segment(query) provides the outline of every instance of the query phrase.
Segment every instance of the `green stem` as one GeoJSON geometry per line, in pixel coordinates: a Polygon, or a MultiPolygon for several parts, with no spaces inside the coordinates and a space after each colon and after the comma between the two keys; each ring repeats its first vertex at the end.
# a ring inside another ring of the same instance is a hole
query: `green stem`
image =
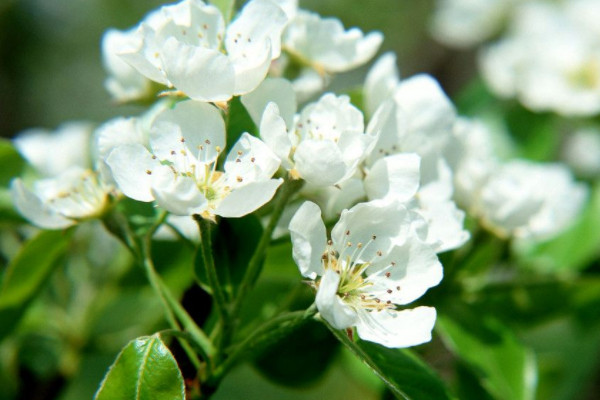
{"type": "Polygon", "coordinates": [[[313,303],[307,310],[295,311],[282,314],[264,323],[247,336],[246,339],[236,346],[231,354],[215,371],[212,378],[208,383],[216,385],[229,370],[240,360],[249,355],[257,353],[286,336],[299,327],[316,314],[316,307],[313,303]]]}
{"type": "Polygon", "coordinates": [[[165,306],[169,311],[177,317],[186,331],[188,331],[196,344],[200,347],[204,349],[204,352],[209,358],[215,354],[215,349],[212,343],[208,337],[196,324],[176,298],[173,295],[170,290],[156,271],[150,253],[151,234],[146,236],[143,247],[144,251],[144,260],[143,264],[146,270],[148,278],[152,286],[159,295],[165,306]]]}
{"type": "Polygon", "coordinates": [[[289,179],[285,181],[279,189],[275,198],[275,206],[273,210],[268,224],[261,236],[260,240],[254,253],[250,260],[244,276],[240,284],[236,298],[233,307],[232,316],[237,315],[245,297],[251,289],[260,274],[267,249],[270,244],[273,232],[289,200],[302,186],[305,181],[289,179]]]}
{"type": "Polygon", "coordinates": [[[216,309],[221,321],[228,321],[227,304],[225,293],[223,288],[219,281],[219,280],[212,252],[211,231],[211,222],[203,218],[199,215],[194,215],[194,216],[199,228],[201,244],[200,248],[209,284],[211,287],[216,309]]]}

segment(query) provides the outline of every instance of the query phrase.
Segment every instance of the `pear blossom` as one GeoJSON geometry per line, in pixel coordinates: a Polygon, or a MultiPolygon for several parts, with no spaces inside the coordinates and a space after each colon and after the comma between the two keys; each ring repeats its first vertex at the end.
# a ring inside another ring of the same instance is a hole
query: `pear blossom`
{"type": "Polygon", "coordinates": [[[225,147],[225,124],[218,109],[209,104],[188,100],[176,104],[174,108],[165,110],[156,117],[152,125],[149,141],[149,149],[138,143],[123,144],[114,148],[106,159],[118,186],[126,196],[142,202],[154,202],[175,215],[192,215],[197,214],[209,219],[214,219],[216,215],[227,217],[240,217],[255,210],[270,200],[281,183],[282,179],[270,179],[279,167],[279,160],[263,142],[247,133],[243,134],[231,150],[224,163],[224,172],[216,169],[217,159],[225,147]]]}
{"type": "Polygon", "coordinates": [[[600,45],[597,28],[578,15],[594,10],[592,2],[575,2],[586,7],[578,7],[576,12],[566,4],[562,5],[531,2],[522,5],[517,9],[508,35],[499,41],[490,45],[481,53],[480,62],[483,76],[491,89],[500,96],[509,98],[516,97],[528,108],[538,111],[553,111],[563,115],[574,116],[588,116],[600,113],[600,45]]]}
{"type": "Polygon", "coordinates": [[[48,177],[55,176],[65,171],[72,166],[78,166],[85,169],[91,165],[91,149],[89,144],[92,132],[92,124],[87,122],[69,122],[60,126],[54,131],[37,128],[22,131],[13,141],[14,145],[24,158],[42,175],[48,177]]]}
{"type": "MultiPolygon", "coordinates": [[[[220,102],[229,100],[232,96],[250,92],[263,80],[267,73],[272,59],[278,58],[281,50],[281,33],[287,22],[287,17],[283,10],[270,0],[252,0],[246,4],[236,19],[226,26],[224,19],[219,9],[200,0],[184,0],[176,4],[165,6],[147,16],[132,33],[122,33],[120,43],[107,45],[111,49],[116,49],[119,56],[142,75],[151,80],[177,90],[197,101],[220,102]]],[[[123,81],[129,77],[128,73],[120,72],[123,81]]],[[[116,37],[113,33],[107,40],[116,37]]]]}
{"type": "Polygon", "coordinates": [[[372,32],[366,35],[358,28],[346,30],[337,18],[322,18],[318,14],[304,10],[298,10],[294,18],[290,22],[285,30],[282,41],[285,50],[301,60],[305,64],[323,73],[339,73],[355,68],[365,63],[374,56],[382,42],[384,36],[379,32],[372,32]]]}
{"type": "Polygon", "coordinates": [[[364,131],[364,120],[362,112],[352,105],[348,96],[337,96],[331,93],[326,93],[316,102],[306,105],[297,117],[282,115],[280,107],[274,102],[269,103],[265,109],[260,122],[260,133],[265,142],[282,161],[282,165],[289,170],[293,178],[300,178],[315,186],[329,186],[339,184],[353,176],[362,160],[367,156],[375,142],[377,135],[370,126],[364,131]],[[295,121],[291,129],[285,124],[292,119],[295,121]]]}
{"type": "Polygon", "coordinates": [[[43,229],[59,229],[68,227],[84,220],[100,217],[106,209],[110,202],[110,196],[113,192],[113,187],[105,183],[101,175],[93,171],[76,166],[72,166],[56,176],[35,181],[32,189],[28,189],[20,178],[14,179],[11,183],[11,195],[14,205],[21,214],[33,224],[43,229]]]}
{"type": "Polygon", "coordinates": [[[453,199],[452,172],[445,158],[446,149],[451,145],[456,113],[452,104],[434,79],[426,75],[419,75],[400,81],[395,56],[391,53],[386,53],[376,62],[367,75],[364,92],[364,99],[368,114],[372,115],[370,124],[376,124],[379,132],[378,140],[371,154],[367,158],[363,168],[366,195],[369,200],[388,198],[404,203],[414,213],[427,222],[425,240],[440,252],[460,247],[470,236],[463,228],[464,213],[455,206],[453,199]]]}
{"type": "Polygon", "coordinates": [[[135,29],[130,29],[126,31],[120,31],[116,29],[110,29],[104,33],[101,44],[102,54],[102,60],[105,68],[109,75],[105,80],[104,85],[114,100],[121,102],[126,102],[139,99],[151,94],[152,85],[150,80],[143,75],[121,58],[120,53],[130,51],[136,47],[139,39],[135,29]]]}
{"type": "Polygon", "coordinates": [[[306,201],[293,217],[289,227],[293,246],[293,255],[302,275],[312,280],[316,292],[316,305],[322,318],[337,330],[355,327],[360,338],[390,347],[409,347],[429,341],[436,316],[435,308],[421,306],[413,309],[401,308],[417,299],[442,279],[442,268],[433,249],[414,237],[408,211],[397,202],[378,201],[367,203],[361,203],[343,212],[331,233],[331,239],[327,240],[325,228],[318,205],[306,201]]]}
{"type": "Polygon", "coordinates": [[[475,200],[474,209],[484,226],[503,237],[511,236],[539,240],[549,238],[569,226],[582,208],[587,197],[586,187],[575,182],[568,168],[559,164],[540,164],[528,161],[514,160],[502,165],[490,174],[475,200]]]}

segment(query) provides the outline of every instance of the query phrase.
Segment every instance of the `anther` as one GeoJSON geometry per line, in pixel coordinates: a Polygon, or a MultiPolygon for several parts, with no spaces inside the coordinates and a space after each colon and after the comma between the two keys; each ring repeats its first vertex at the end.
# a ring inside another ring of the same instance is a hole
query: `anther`
{"type": "Polygon", "coordinates": [[[171,150],[170,154],[173,155],[177,154],[176,153],[176,151],[175,150],[171,150]]]}
{"type": "Polygon", "coordinates": [[[352,243],[351,242],[347,242],[347,246],[350,247],[352,247],[352,243]]]}
{"type": "Polygon", "coordinates": [[[215,149],[217,153],[220,153],[222,150],[223,149],[219,146],[215,146],[215,149]]]}
{"type": "Polygon", "coordinates": [[[385,275],[388,279],[391,275],[391,273],[390,272],[386,272],[385,275]]]}
{"type": "Polygon", "coordinates": [[[376,254],[378,255],[376,256],[382,256],[382,251],[378,250],[376,254]]]}
{"type": "Polygon", "coordinates": [[[393,291],[390,289],[388,289],[387,292],[389,294],[391,294],[393,291]]]}
{"type": "Polygon", "coordinates": [[[241,161],[241,159],[237,158],[235,162],[238,163],[242,162],[241,161]]]}
{"type": "Polygon", "coordinates": [[[238,156],[240,156],[244,153],[242,151],[237,151],[238,156]]]}
{"type": "Polygon", "coordinates": [[[236,178],[237,182],[242,182],[243,180],[243,178],[239,176],[237,177],[236,178]]]}
{"type": "Polygon", "coordinates": [[[152,159],[154,160],[158,158],[157,157],[156,155],[152,155],[152,159]]]}
{"type": "Polygon", "coordinates": [[[360,297],[363,301],[364,300],[366,299],[366,296],[363,294],[361,294],[360,297]]]}
{"type": "Polygon", "coordinates": [[[381,301],[380,299],[376,298],[375,297],[375,302],[379,304],[381,301]]]}
{"type": "Polygon", "coordinates": [[[330,247],[333,243],[331,239],[330,238],[327,242],[327,243],[330,247]]]}
{"type": "Polygon", "coordinates": [[[347,230],[345,234],[348,235],[350,235],[350,230],[347,230]]]}
{"type": "Polygon", "coordinates": [[[206,138],[205,143],[209,145],[211,144],[211,141],[208,139],[207,140],[206,138]]]}
{"type": "Polygon", "coordinates": [[[255,157],[253,157],[249,160],[253,163],[255,162],[255,157]]]}
{"type": "Polygon", "coordinates": [[[389,304],[387,305],[391,304],[391,302],[389,299],[387,302],[386,300],[386,304],[389,304]]]}
{"type": "Polygon", "coordinates": [[[185,140],[182,136],[182,138],[180,138],[180,142],[183,143],[185,142],[185,140]]]}
{"type": "Polygon", "coordinates": [[[397,286],[396,289],[398,291],[400,291],[401,288],[399,287],[401,286],[397,286]]]}
{"type": "Polygon", "coordinates": [[[372,235],[372,240],[375,240],[376,239],[376,235],[372,235]]]}
{"type": "Polygon", "coordinates": [[[146,174],[151,175],[152,173],[152,171],[150,170],[146,170],[146,174]]]}
{"type": "Polygon", "coordinates": [[[357,246],[359,249],[362,248],[363,244],[359,242],[357,245],[357,246]]]}
{"type": "Polygon", "coordinates": [[[391,264],[391,266],[396,266],[396,262],[392,261],[391,264]]]}

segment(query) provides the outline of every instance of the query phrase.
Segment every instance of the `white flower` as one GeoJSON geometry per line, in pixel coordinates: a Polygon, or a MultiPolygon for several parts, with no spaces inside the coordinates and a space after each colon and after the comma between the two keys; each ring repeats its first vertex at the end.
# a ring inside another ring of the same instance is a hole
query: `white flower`
{"type": "Polygon", "coordinates": [[[377,61],[367,75],[364,91],[364,100],[371,118],[369,125],[381,133],[373,151],[366,160],[365,171],[365,191],[369,199],[391,199],[402,202],[413,212],[426,221],[423,228],[425,241],[435,247],[438,252],[460,247],[470,236],[463,228],[464,213],[457,208],[453,201],[452,174],[444,157],[446,149],[452,144],[452,135],[456,114],[452,104],[434,79],[426,75],[420,75],[401,81],[398,76],[395,56],[388,52],[377,61]]]}
{"type": "Polygon", "coordinates": [[[414,309],[398,309],[423,295],[427,289],[438,284],[442,278],[442,267],[432,249],[413,237],[407,211],[397,203],[383,202],[362,203],[344,211],[331,233],[331,240],[327,240],[325,226],[322,221],[319,207],[313,203],[305,202],[290,222],[290,227],[294,258],[303,276],[316,280],[314,285],[317,289],[316,304],[321,316],[336,329],[356,327],[358,334],[362,339],[379,343],[388,347],[409,347],[429,341],[436,316],[435,309],[428,307],[418,307],[414,309]]]}
{"type": "Polygon", "coordinates": [[[292,128],[288,129],[285,122],[290,120],[290,116],[282,115],[276,103],[269,103],[264,111],[260,124],[260,135],[281,160],[284,167],[289,170],[294,178],[303,178],[307,183],[317,186],[329,186],[341,183],[353,176],[360,162],[367,156],[376,140],[376,134],[369,127],[365,134],[363,116],[360,110],[352,105],[348,96],[337,96],[328,92],[316,102],[308,104],[295,119],[295,123],[292,128]]]}
{"type": "Polygon", "coordinates": [[[534,2],[525,4],[518,8],[510,33],[507,37],[491,45],[482,52],[480,62],[483,75],[490,88],[497,94],[504,97],[516,97],[528,108],[538,111],[553,111],[563,115],[589,116],[600,112],[600,42],[596,31],[575,19],[572,13],[568,13],[564,6],[534,2]]]}
{"type": "Polygon", "coordinates": [[[431,28],[433,36],[439,41],[447,45],[462,48],[471,47],[489,38],[500,30],[505,19],[511,10],[515,0],[437,0],[431,28]]]}
{"type": "Polygon", "coordinates": [[[575,172],[585,177],[591,178],[600,176],[600,130],[596,127],[589,127],[578,130],[567,136],[562,151],[562,158],[575,172]]]}
{"type": "Polygon", "coordinates": [[[384,36],[379,32],[372,32],[365,36],[357,27],[346,31],[338,18],[322,18],[317,14],[303,10],[298,10],[295,17],[289,24],[284,32],[283,41],[284,49],[318,71],[332,73],[344,72],[364,64],[374,56],[382,42],[384,36]]]}
{"type": "Polygon", "coordinates": [[[140,24],[135,33],[136,44],[118,53],[123,59],[147,78],[167,86],[175,88],[195,100],[216,102],[229,100],[232,96],[250,92],[263,80],[267,73],[271,60],[279,56],[281,33],[288,19],[282,9],[269,0],[251,0],[242,10],[238,18],[225,28],[225,20],[218,9],[199,0],[184,0],[176,4],[167,6],[151,14],[140,24]]]}
{"type": "Polygon", "coordinates": [[[107,162],[118,185],[125,195],[136,200],[147,202],[154,201],[160,206],[176,215],[189,215],[198,214],[210,219],[217,215],[225,217],[239,217],[250,213],[270,200],[281,183],[282,179],[270,179],[279,167],[279,161],[264,143],[245,132],[233,147],[224,164],[224,172],[215,170],[217,159],[225,145],[225,124],[218,109],[208,104],[189,100],[177,103],[173,109],[166,110],[159,114],[154,121],[149,141],[151,152],[141,144],[127,144],[116,147],[107,158],[107,162]]]}
{"type": "Polygon", "coordinates": [[[90,170],[85,170],[74,165],[57,176],[41,180],[35,182],[32,190],[27,189],[21,179],[14,179],[11,184],[11,194],[14,205],[21,214],[36,226],[47,229],[60,229],[73,225],[82,220],[96,218],[102,215],[109,202],[109,196],[113,188],[105,184],[98,174],[90,170]]]}
{"type": "Polygon", "coordinates": [[[104,83],[106,89],[114,99],[120,102],[125,102],[142,98],[150,94],[151,88],[151,81],[144,76],[122,59],[119,54],[125,52],[132,51],[137,47],[139,39],[135,29],[131,29],[126,31],[121,31],[114,29],[110,29],[103,34],[101,46],[103,63],[109,75],[104,83]]]}
{"type": "Polygon", "coordinates": [[[474,206],[475,212],[481,219],[483,224],[500,236],[513,236],[519,238],[546,239],[566,228],[575,218],[583,206],[587,196],[587,191],[584,185],[575,183],[569,169],[559,164],[539,164],[528,161],[515,160],[507,163],[494,170],[482,187],[474,206]]]}
{"type": "Polygon", "coordinates": [[[92,124],[85,122],[69,122],[60,126],[54,131],[49,131],[42,129],[31,129],[21,132],[14,140],[14,145],[23,156],[43,176],[55,176],[63,172],[72,166],[78,166],[85,169],[91,165],[90,145],[89,145],[92,129],[92,124]]]}

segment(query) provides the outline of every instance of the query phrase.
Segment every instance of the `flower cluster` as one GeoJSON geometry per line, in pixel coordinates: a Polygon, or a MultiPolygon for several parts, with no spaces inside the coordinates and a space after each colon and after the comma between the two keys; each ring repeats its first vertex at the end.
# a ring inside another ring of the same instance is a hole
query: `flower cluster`
{"type": "MultiPolygon", "coordinates": [[[[339,21],[299,9],[294,0],[250,0],[231,21],[217,7],[198,0],[183,0],[151,12],[137,26],[125,31],[110,30],[103,36],[103,60],[109,76],[104,85],[118,102],[155,99],[154,105],[140,116],[115,118],[99,126],[93,135],[95,172],[77,158],[90,140],[66,128],[51,136],[32,132],[16,139],[17,148],[48,178],[36,182],[30,192],[19,178],[12,183],[13,198],[19,211],[39,228],[60,229],[89,218],[102,218],[109,208],[124,197],[152,204],[164,211],[168,224],[196,241],[199,234],[188,233],[192,215],[200,226],[257,212],[278,219],[283,211],[293,215],[285,233],[291,235],[294,261],[316,292],[316,306],[322,319],[336,329],[356,329],[359,337],[390,347],[407,347],[429,341],[437,312],[431,307],[404,308],[442,280],[442,267],[437,254],[459,248],[471,237],[463,226],[465,211],[502,237],[541,237],[556,233],[566,225],[580,209],[586,193],[562,166],[542,166],[522,161],[497,162],[489,141],[480,135],[477,126],[458,117],[455,108],[433,76],[423,74],[400,80],[394,53],[383,54],[370,69],[363,86],[362,104],[352,104],[350,95],[324,91],[332,75],[366,64],[378,50],[383,36],[377,32],[365,34],[355,28],[346,30],[339,21]],[[265,206],[288,184],[301,181],[286,210],[265,206]],[[55,159],[54,146],[73,148],[73,159],[55,159]],[[242,110],[246,120],[243,128],[231,123],[242,110]],[[328,239],[326,225],[334,225],[328,239]]],[[[596,68],[592,60],[572,59],[582,67],[596,68]]],[[[593,81],[595,70],[580,71],[593,81]]],[[[518,61],[533,68],[524,55],[518,61]]],[[[525,67],[513,68],[521,77],[525,67]]],[[[526,87],[516,83],[502,87],[526,87]]],[[[531,76],[544,78],[537,70],[531,76]]]]}
{"type": "Polygon", "coordinates": [[[600,113],[600,46],[597,20],[600,13],[600,4],[594,0],[579,0],[554,2],[539,0],[516,1],[510,0],[480,1],[446,0],[438,2],[438,9],[433,21],[433,32],[437,39],[446,44],[459,47],[471,46],[497,33],[504,23],[509,27],[498,41],[484,47],[480,54],[480,65],[483,76],[490,89],[498,96],[506,98],[516,98],[527,107],[536,111],[552,111],[565,116],[592,116],[600,113]]]}

